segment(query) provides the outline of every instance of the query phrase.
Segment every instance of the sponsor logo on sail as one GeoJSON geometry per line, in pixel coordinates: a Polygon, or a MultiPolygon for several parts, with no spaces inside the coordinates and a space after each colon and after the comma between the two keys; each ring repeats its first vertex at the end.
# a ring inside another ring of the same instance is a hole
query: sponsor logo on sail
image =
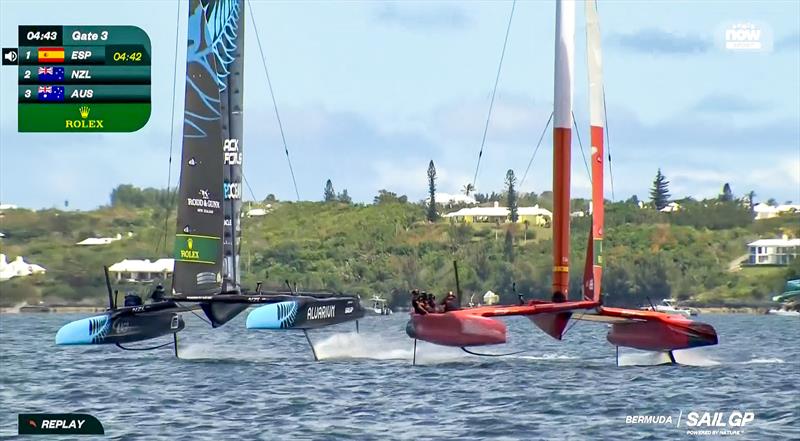
{"type": "Polygon", "coordinates": [[[215,284],[217,278],[214,272],[201,272],[196,275],[196,281],[197,285],[215,284]]]}
{"type": "Polygon", "coordinates": [[[225,182],[223,186],[224,194],[224,199],[228,200],[241,199],[241,182],[225,182]]]}
{"type": "Polygon", "coordinates": [[[180,254],[181,258],[187,260],[199,260],[200,256],[198,250],[194,250],[193,247],[194,240],[191,237],[186,240],[186,245],[187,249],[181,249],[180,254]]]}
{"type": "Polygon", "coordinates": [[[88,119],[91,111],[90,107],[85,105],[78,108],[78,111],[81,119],[65,120],[65,128],[70,129],[103,129],[104,120],[100,119],[88,119]]]}
{"type": "Polygon", "coordinates": [[[198,213],[209,214],[213,214],[220,209],[221,205],[220,201],[213,199],[210,194],[209,190],[205,189],[200,189],[198,192],[198,198],[187,198],[187,205],[191,207],[196,207],[198,213]]]}
{"type": "Polygon", "coordinates": [[[224,162],[225,165],[241,165],[243,157],[242,153],[239,149],[239,140],[235,138],[231,139],[226,139],[223,144],[223,148],[224,162]]]}

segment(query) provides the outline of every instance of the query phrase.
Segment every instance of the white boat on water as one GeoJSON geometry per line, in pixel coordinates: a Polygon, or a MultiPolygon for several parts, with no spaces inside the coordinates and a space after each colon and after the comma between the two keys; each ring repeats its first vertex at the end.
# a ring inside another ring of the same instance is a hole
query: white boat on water
{"type": "Polygon", "coordinates": [[[643,307],[642,310],[654,310],[660,312],[671,314],[675,314],[682,315],[688,318],[693,315],[697,315],[697,312],[690,309],[684,308],[680,308],[676,307],[676,301],[672,299],[663,299],[661,303],[652,307],[643,307]]]}
{"type": "Polygon", "coordinates": [[[388,301],[376,295],[371,300],[372,303],[371,308],[375,315],[392,315],[393,311],[391,309],[388,305],[388,301]]]}
{"type": "Polygon", "coordinates": [[[766,313],[770,315],[787,316],[796,316],[800,317],[800,311],[796,311],[780,308],[782,309],[771,309],[766,313]]]}

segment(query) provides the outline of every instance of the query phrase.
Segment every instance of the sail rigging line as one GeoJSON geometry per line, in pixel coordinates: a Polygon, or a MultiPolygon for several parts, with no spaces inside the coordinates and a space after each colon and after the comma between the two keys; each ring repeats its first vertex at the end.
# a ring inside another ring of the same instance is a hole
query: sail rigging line
{"type": "Polygon", "coordinates": [[[591,184],[592,178],[591,171],[590,171],[581,140],[575,117],[574,112],[572,112],[573,126],[575,130],[576,137],[579,145],[579,149],[581,153],[586,170],[590,182],[591,184]]]}
{"type": "Polygon", "coordinates": [[[603,100],[604,122],[604,130],[606,137],[606,146],[610,181],[612,201],[615,199],[614,194],[614,185],[613,172],[611,152],[610,143],[610,137],[609,132],[607,112],[605,94],[605,89],[603,84],[603,100]]]}
{"type": "MultiPolygon", "coordinates": [[[[169,215],[171,207],[173,206],[177,195],[177,188],[174,194],[170,195],[174,141],[174,131],[175,125],[174,118],[175,114],[177,79],[178,75],[177,68],[178,63],[179,33],[180,18],[181,14],[180,0],[176,0],[177,8],[175,50],[175,58],[173,68],[173,88],[171,112],[170,142],[168,165],[168,176],[166,190],[169,201],[167,207],[165,207],[163,243],[165,249],[167,242],[167,237],[169,233],[169,215]]],[[[156,246],[155,254],[159,256],[161,249],[162,241],[160,237],[156,246]]]]}
{"type": "Polygon", "coordinates": [[[488,127],[490,122],[491,117],[500,75],[503,63],[512,21],[515,9],[516,0],[513,0],[506,31],[503,45],[497,71],[485,125],[482,138],[481,145],[472,184],[473,188],[475,188],[478,173],[488,131],[488,127]]]}
{"type": "Polygon", "coordinates": [[[282,123],[279,113],[277,104],[267,65],[266,59],[264,55],[260,38],[254,16],[254,12],[250,0],[246,0],[250,11],[250,15],[256,37],[257,43],[265,72],[268,86],[270,93],[284,149],[294,188],[296,195],[297,201],[300,201],[300,197],[295,175],[292,164],[288,148],[282,123]]]}
{"type": "Polygon", "coordinates": [[[524,174],[519,186],[520,189],[522,189],[528,173],[530,169],[536,155],[541,145],[543,139],[552,120],[553,116],[553,112],[551,112],[550,116],[542,132],[535,148],[527,166],[524,174]]]}

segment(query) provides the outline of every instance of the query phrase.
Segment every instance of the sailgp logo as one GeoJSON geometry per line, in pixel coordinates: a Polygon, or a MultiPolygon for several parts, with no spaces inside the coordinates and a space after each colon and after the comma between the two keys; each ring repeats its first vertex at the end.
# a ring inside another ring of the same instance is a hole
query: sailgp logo
{"type": "Polygon", "coordinates": [[[744,427],[756,420],[754,412],[737,410],[728,412],[702,412],[692,411],[685,414],[681,410],[677,416],[669,415],[626,415],[625,424],[638,424],[671,426],[676,428],[687,427],[686,435],[695,436],[721,436],[740,435],[744,433],[744,427]]]}
{"type": "Polygon", "coordinates": [[[323,306],[309,307],[307,314],[307,320],[317,320],[331,318],[335,318],[335,305],[327,305],[323,306]]]}

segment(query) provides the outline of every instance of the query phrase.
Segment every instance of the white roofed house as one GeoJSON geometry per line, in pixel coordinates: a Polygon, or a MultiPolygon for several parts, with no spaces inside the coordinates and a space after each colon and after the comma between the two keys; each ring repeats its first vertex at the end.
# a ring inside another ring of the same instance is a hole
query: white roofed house
{"type": "Polygon", "coordinates": [[[158,279],[163,281],[172,275],[174,266],[174,259],[170,258],[162,258],[152,262],[148,259],[141,260],[135,259],[125,259],[110,266],[108,271],[118,282],[122,281],[133,282],[151,282],[158,279]]]}
{"type": "Polygon", "coordinates": [[[800,204],[782,204],[774,206],[764,203],[754,205],[753,210],[755,214],[755,219],[758,220],[773,218],[778,216],[787,214],[800,213],[800,204]]]}
{"type": "MultiPolygon", "coordinates": [[[[445,214],[444,217],[449,219],[454,222],[473,223],[503,223],[508,222],[509,208],[500,206],[498,202],[494,202],[494,206],[488,207],[473,207],[463,208],[457,211],[445,214]]],[[[536,205],[532,207],[518,207],[517,211],[518,215],[517,223],[523,223],[527,220],[530,225],[541,226],[545,226],[549,225],[552,218],[552,212],[536,205]]]]}
{"type": "MultiPolygon", "coordinates": [[[[81,241],[76,243],[76,245],[87,246],[108,245],[115,241],[122,240],[122,234],[118,234],[114,237],[93,237],[87,238],[81,241]]],[[[133,233],[128,233],[129,238],[133,233]]]]}
{"type": "Polygon", "coordinates": [[[748,263],[751,265],[788,265],[790,261],[797,258],[800,253],[800,238],[790,239],[785,236],[783,238],[769,239],[760,239],[748,244],[748,248],[749,258],[748,263]]]}

